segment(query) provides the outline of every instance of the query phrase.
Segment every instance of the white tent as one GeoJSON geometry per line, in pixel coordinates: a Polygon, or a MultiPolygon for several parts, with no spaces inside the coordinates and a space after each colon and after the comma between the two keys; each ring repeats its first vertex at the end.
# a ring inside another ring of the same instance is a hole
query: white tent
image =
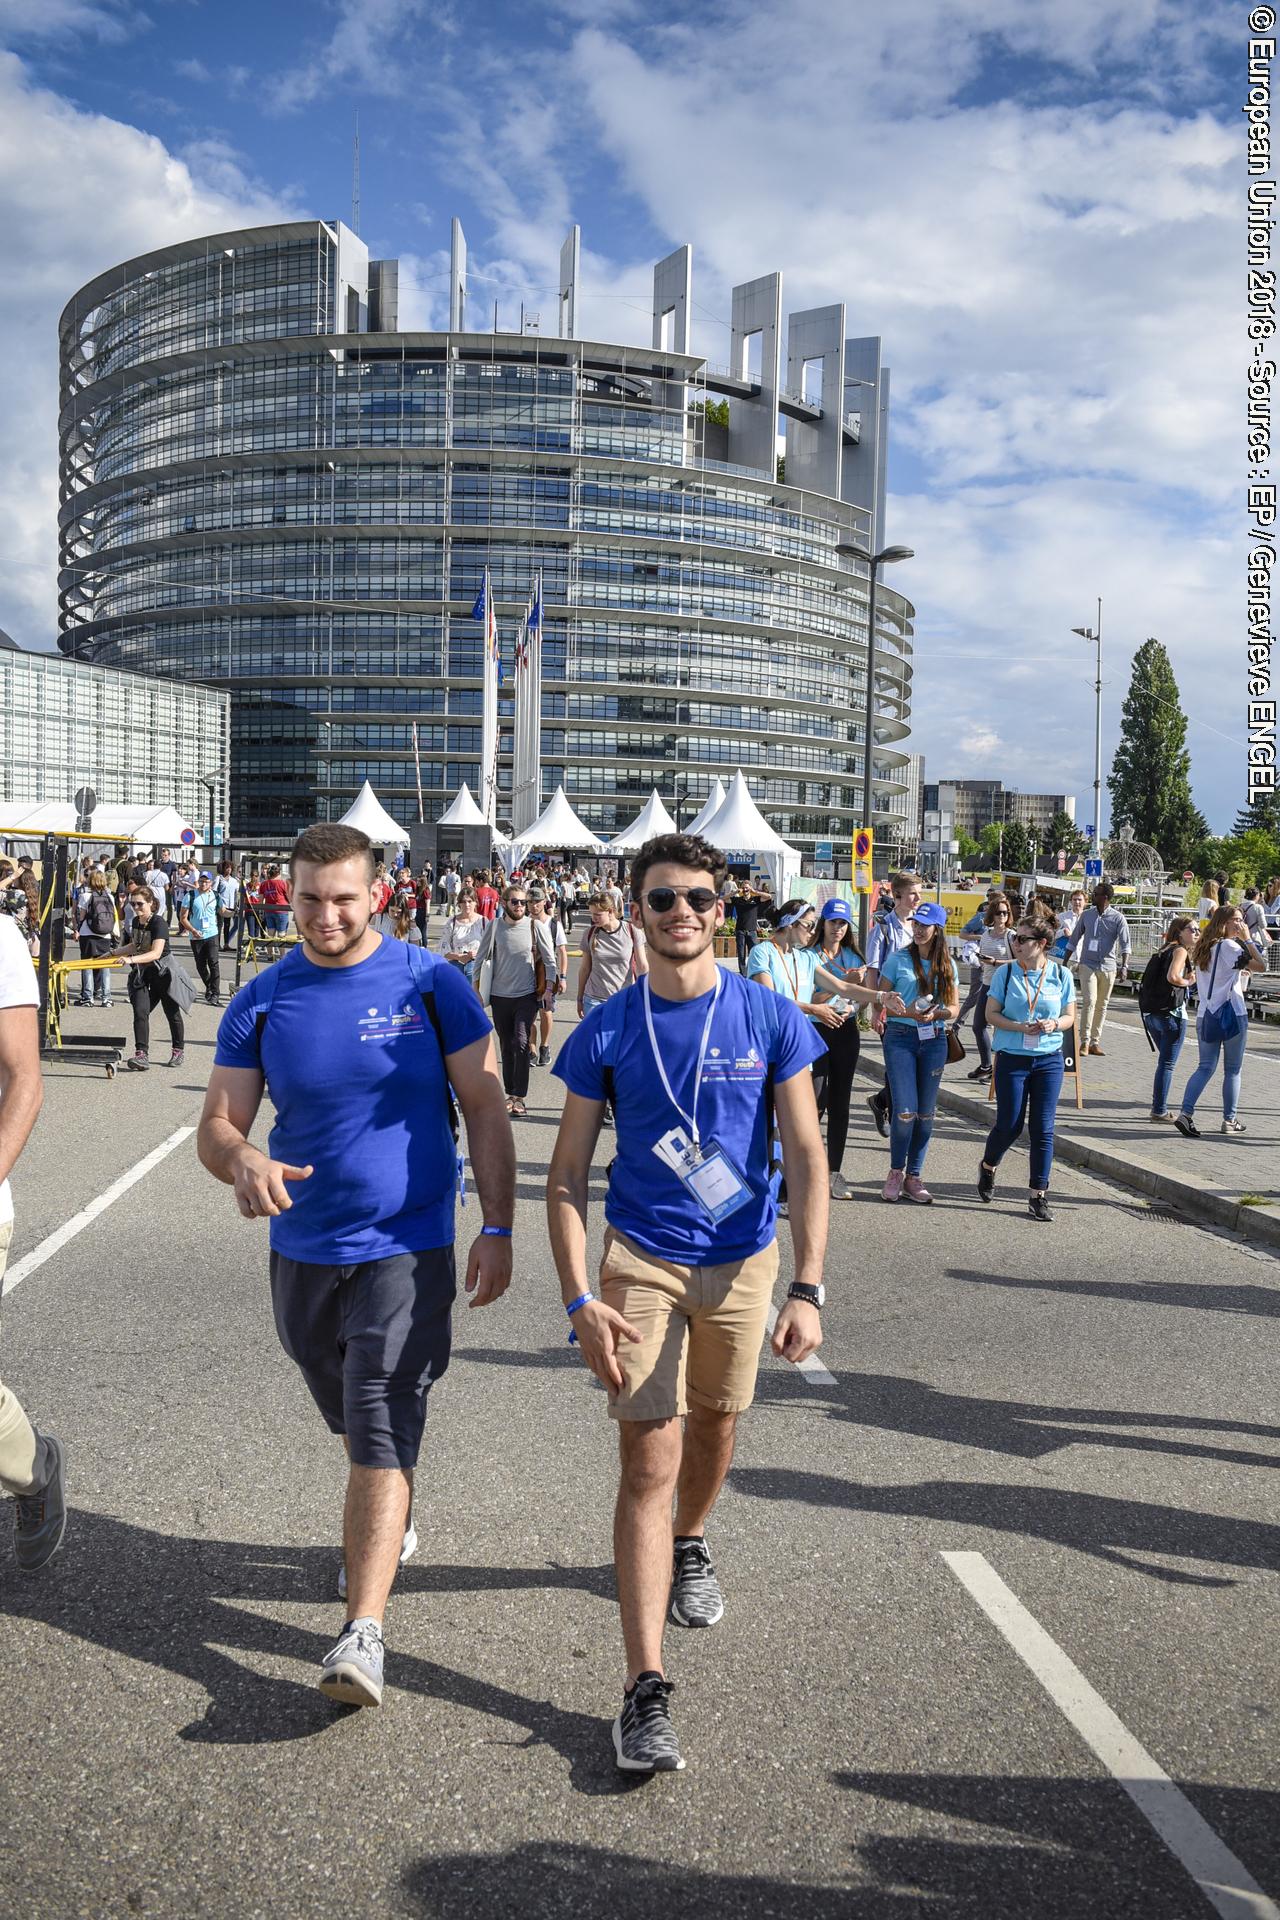
{"type": "MultiPolygon", "coordinates": [[[[192,830],[191,824],[173,807],[106,805],[98,806],[91,819],[89,835],[104,842],[132,841],[151,846],[180,847],[182,833],[192,830]]],[[[45,833],[74,833],[78,811],[72,802],[26,803],[0,804],[0,835],[36,838],[45,833]]],[[[197,842],[203,842],[203,835],[196,829],[197,842]]]]}
{"type": "Polygon", "coordinates": [[[731,864],[757,860],[768,872],[775,899],[782,902],[787,896],[791,880],[800,876],[801,854],[782,840],[760,812],[739,769],[735,775],[723,804],[715,816],[701,828],[702,835],[725,854],[731,864]]]}
{"type": "Polygon", "coordinates": [[[554,850],[568,849],[601,853],[605,851],[603,844],[590,832],[573,811],[562,786],[558,786],[552,799],[537,820],[510,839],[509,846],[513,859],[522,850],[554,850]]]}
{"type": "Polygon", "coordinates": [[[621,854],[636,851],[649,839],[659,835],[677,832],[676,824],[655,788],[641,813],[630,825],[611,839],[608,844],[610,852],[621,854]]]}
{"type": "Polygon", "coordinates": [[[487,827],[491,824],[486,819],[467,784],[463,783],[447,810],[437,822],[437,826],[474,826],[487,827]]]}
{"type": "Polygon", "coordinates": [[[725,789],[721,780],[717,777],[703,807],[684,831],[693,834],[704,834],[707,823],[714,818],[723,805],[726,797],[725,789]]]}
{"type": "Polygon", "coordinates": [[[407,845],[411,836],[389,815],[378,800],[367,779],[355,801],[338,823],[353,827],[367,834],[374,846],[407,845]]]}

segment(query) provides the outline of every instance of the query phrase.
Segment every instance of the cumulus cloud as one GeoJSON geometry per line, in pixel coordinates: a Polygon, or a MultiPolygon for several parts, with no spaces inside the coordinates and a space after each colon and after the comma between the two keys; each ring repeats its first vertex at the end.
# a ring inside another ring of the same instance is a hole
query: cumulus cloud
{"type": "Polygon", "coordinates": [[[253,181],[226,146],[206,145],[181,158],[153,137],[99,115],[79,111],[63,99],[35,85],[14,53],[0,53],[0,187],[10,258],[22,265],[0,279],[0,320],[7,347],[0,365],[0,523],[6,528],[6,561],[0,603],[0,623],[26,646],[53,647],[56,637],[58,317],[70,294],[102,268],[172,240],[297,214],[287,201],[253,181]]]}

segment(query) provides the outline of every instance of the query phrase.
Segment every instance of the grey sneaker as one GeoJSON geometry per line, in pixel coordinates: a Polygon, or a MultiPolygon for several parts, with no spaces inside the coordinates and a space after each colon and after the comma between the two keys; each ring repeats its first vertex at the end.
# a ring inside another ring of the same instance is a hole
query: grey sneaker
{"type": "Polygon", "coordinates": [[[612,1729],[617,1768],[623,1771],[648,1774],[658,1771],[677,1771],[686,1768],[666,1704],[674,1686],[657,1673],[650,1671],[640,1675],[630,1692],[624,1694],[623,1707],[612,1729]]]}
{"type": "Polygon", "coordinates": [[[837,1200],[847,1200],[853,1197],[852,1190],[841,1172],[832,1172],[830,1176],[830,1197],[837,1200]]]}
{"type": "Polygon", "coordinates": [[[131,1071],[147,1071],[149,1067],[149,1057],[147,1051],[142,1049],[137,1049],[134,1053],[126,1062],[127,1069],[131,1071]]]}
{"type": "Polygon", "coordinates": [[[318,1685],[321,1692],[339,1704],[355,1706],[381,1705],[383,1689],[384,1645],[381,1631],[370,1619],[347,1622],[338,1641],[322,1661],[318,1685]]]}
{"type": "Polygon", "coordinates": [[[1222,1122],[1220,1131],[1224,1134],[1242,1134],[1248,1130],[1244,1124],[1233,1118],[1222,1122]]]}
{"type": "Polygon", "coordinates": [[[67,1516],[65,1497],[65,1460],[61,1441],[47,1434],[42,1436],[49,1463],[48,1475],[44,1485],[29,1494],[16,1497],[14,1503],[14,1539],[16,1564],[26,1573],[42,1569],[59,1549],[65,1532],[67,1516]]]}
{"type": "MultiPolygon", "coordinates": [[[[410,1516],[403,1540],[399,1561],[399,1565],[404,1565],[418,1549],[419,1539],[410,1516]]],[[[337,1594],[340,1600],[346,1600],[348,1588],[345,1561],[339,1567],[337,1586],[337,1594]]]]}
{"type": "Polygon", "coordinates": [[[541,1067],[548,1067],[551,1063],[551,1050],[549,1046],[543,1046],[539,1052],[537,1064],[541,1067]]]}
{"type": "Polygon", "coordinates": [[[670,1601],[670,1618],[678,1624],[690,1628],[711,1627],[720,1620],[724,1611],[723,1599],[705,1540],[699,1537],[678,1538],[674,1544],[673,1577],[670,1601]]]}

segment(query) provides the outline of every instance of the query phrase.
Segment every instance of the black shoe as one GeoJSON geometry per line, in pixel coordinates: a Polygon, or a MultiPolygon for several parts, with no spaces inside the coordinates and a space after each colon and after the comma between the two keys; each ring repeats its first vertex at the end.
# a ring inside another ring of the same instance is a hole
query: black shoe
{"type": "Polygon", "coordinates": [[[1041,1222],[1051,1222],[1053,1216],[1048,1204],[1048,1198],[1047,1194],[1030,1193],[1028,1199],[1028,1207],[1030,1216],[1034,1219],[1041,1222]]]}
{"type": "Polygon", "coordinates": [[[549,1046],[545,1046],[540,1049],[537,1062],[540,1067],[548,1067],[551,1063],[551,1050],[549,1046]]]}
{"type": "Polygon", "coordinates": [[[723,1599],[705,1540],[699,1537],[677,1538],[674,1547],[673,1578],[670,1599],[670,1618],[679,1625],[690,1628],[711,1627],[720,1620],[724,1610],[723,1599]]]}
{"type": "Polygon", "coordinates": [[[612,1109],[610,1105],[606,1104],[604,1113],[602,1119],[602,1126],[607,1129],[613,1129],[615,1125],[614,1117],[612,1109]]]}
{"type": "Polygon", "coordinates": [[[980,1163],[977,1181],[977,1189],[980,1199],[985,1203],[989,1203],[993,1197],[995,1184],[995,1170],[987,1167],[985,1163],[980,1163]]]}
{"type": "Polygon", "coordinates": [[[969,1071],[966,1077],[971,1080],[977,1081],[988,1077],[990,1070],[980,1065],[969,1071]]]}
{"type": "Polygon", "coordinates": [[[1174,1122],[1175,1128],[1186,1138],[1197,1138],[1201,1137],[1200,1131],[1195,1125],[1192,1117],[1184,1113],[1179,1113],[1174,1122]]]}
{"type": "Polygon", "coordinates": [[[889,1125],[887,1109],[882,1104],[879,1096],[870,1096],[867,1101],[869,1107],[879,1135],[883,1138],[887,1138],[889,1133],[889,1125]]]}
{"type": "Polygon", "coordinates": [[[673,1686],[654,1671],[639,1675],[634,1687],[624,1695],[623,1707],[613,1726],[613,1739],[617,1767],[623,1771],[650,1774],[656,1771],[677,1771],[685,1768],[667,1705],[673,1686]]]}

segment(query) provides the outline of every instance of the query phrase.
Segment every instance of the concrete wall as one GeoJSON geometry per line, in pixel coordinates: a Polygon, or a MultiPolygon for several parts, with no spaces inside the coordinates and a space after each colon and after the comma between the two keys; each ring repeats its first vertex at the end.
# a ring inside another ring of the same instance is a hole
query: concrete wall
{"type": "Polygon", "coordinates": [[[822,418],[816,423],[788,420],[786,430],[786,484],[841,497],[842,452],[842,424],[845,364],[845,304],[839,304],[788,316],[786,391],[802,394],[805,363],[822,360],[821,398],[822,418]]]}
{"type": "Polygon", "coordinates": [[[732,288],[730,371],[746,378],[749,336],[761,334],[759,375],[761,391],[758,400],[731,399],[727,460],[773,475],[775,468],[780,374],[782,275],[778,271],[732,288]]]}
{"type": "Polygon", "coordinates": [[[654,267],[652,346],[681,353],[688,353],[691,300],[692,249],[684,244],[654,267]],[[663,339],[663,317],[671,313],[669,336],[663,339]]]}

